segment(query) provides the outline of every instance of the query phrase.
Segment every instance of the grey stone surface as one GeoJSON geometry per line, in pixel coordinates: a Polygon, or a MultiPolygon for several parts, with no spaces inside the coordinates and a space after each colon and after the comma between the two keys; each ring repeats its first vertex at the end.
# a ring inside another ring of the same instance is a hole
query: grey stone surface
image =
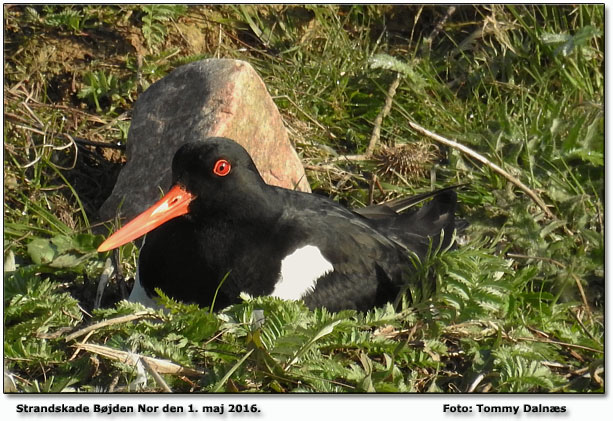
{"type": "Polygon", "coordinates": [[[127,163],[122,169],[111,195],[100,208],[99,215],[102,220],[113,218],[120,206],[122,218],[132,218],[159,199],[162,190],[166,192],[170,184],[170,170],[172,158],[176,150],[185,142],[215,136],[228,137],[243,145],[249,152],[267,183],[298,190],[310,191],[303,167],[289,140],[281,117],[262,80],[247,62],[225,59],[207,59],[182,66],[148,88],[135,102],[127,146],[127,163]]]}

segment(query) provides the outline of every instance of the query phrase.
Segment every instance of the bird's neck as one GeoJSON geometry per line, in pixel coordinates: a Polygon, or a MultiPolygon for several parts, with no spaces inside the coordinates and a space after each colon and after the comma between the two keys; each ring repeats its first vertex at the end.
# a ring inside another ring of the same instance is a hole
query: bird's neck
{"type": "Polygon", "coordinates": [[[210,221],[217,221],[232,224],[244,225],[251,224],[257,224],[263,227],[273,226],[280,217],[282,212],[282,208],[278,202],[278,195],[276,190],[269,185],[263,184],[257,188],[250,189],[239,194],[231,193],[225,198],[223,203],[218,203],[212,206],[204,200],[189,211],[195,223],[209,224],[210,221]]]}

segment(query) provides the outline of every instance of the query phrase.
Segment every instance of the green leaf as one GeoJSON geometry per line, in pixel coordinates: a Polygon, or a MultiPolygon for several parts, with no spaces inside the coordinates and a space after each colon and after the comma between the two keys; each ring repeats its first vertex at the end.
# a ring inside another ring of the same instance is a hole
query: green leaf
{"type": "Polygon", "coordinates": [[[338,319],[330,322],[326,324],[311,337],[309,341],[305,344],[298,350],[296,352],[291,360],[287,363],[286,369],[288,368],[298,361],[318,340],[327,335],[331,333],[338,324],[341,323],[342,319],[338,319]]]}
{"type": "Polygon", "coordinates": [[[211,391],[214,393],[221,391],[221,390],[233,373],[240,368],[240,367],[254,351],[254,349],[251,349],[238,361],[234,364],[232,368],[226,372],[224,376],[219,381],[212,389],[211,391]]]}
{"type": "Polygon", "coordinates": [[[210,338],[217,330],[219,326],[219,320],[215,315],[205,310],[200,310],[189,314],[187,314],[183,323],[187,326],[182,329],[183,335],[190,340],[198,343],[205,339],[210,338]]]}
{"type": "Polygon", "coordinates": [[[96,251],[95,242],[99,242],[99,237],[88,234],[79,234],[73,238],[65,235],[57,235],[49,239],[40,238],[36,238],[28,243],[27,250],[30,257],[35,264],[44,265],[55,268],[75,269],[92,257],[96,251]]]}
{"type": "Polygon", "coordinates": [[[37,264],[47,264],[53,261],[57,254],[57,249],[53,245],[51,241],[47,239],[37,238],[28,243],[27,248],[28,253],[33,262],[37,264]]]}

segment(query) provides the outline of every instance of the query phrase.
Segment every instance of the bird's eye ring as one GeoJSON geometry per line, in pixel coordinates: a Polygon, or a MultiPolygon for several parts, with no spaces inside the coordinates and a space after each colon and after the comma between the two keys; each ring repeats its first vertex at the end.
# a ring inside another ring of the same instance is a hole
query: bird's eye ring
{"type": "Polygon", "coordinates": [[[224,176],[228,175],[231,170],[231,165],[228,161],[224,159],[219,159],[215,164],[213,168],[213,173],[219,176],[224,176]]]}

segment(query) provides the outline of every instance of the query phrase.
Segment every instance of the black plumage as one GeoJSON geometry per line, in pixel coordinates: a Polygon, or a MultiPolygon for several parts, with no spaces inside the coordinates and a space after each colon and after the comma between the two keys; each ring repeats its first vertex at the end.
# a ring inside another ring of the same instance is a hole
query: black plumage
{"type": "Polygon", "coordinates": [[[217,293],[215,307],[220,308],[239,301],[239,293],[245,292],[255,296],[272,294],[279,280],[284,259],[295,251],[307,246],[314,256],[319,251],[332,270],[324,271],[312,286],[300,292],[300,296],[310,308],[322,306],[334,311],[345,309],[366,310],[393,300],[404,285],[407,271],[414,270],[411,254],[424,258],[431,244],[447,246],[452,238],[457,193],[451,188],[424,195],[434,198],[420,209],[397,213],[413,199],[403,199],[383,206],[369,207],[355,213],[324,197],[267,185],[261,177],[255,165],[243,147],[226,138],[210,138],[203,141],[189,143],[181,147],[173,159],[173,184],[192,195],[186,213],[171,219],[149,232],[139,257],[140,282],[150,296],[157,287],[175,299],[210,307],[220,282],[225,279],[217,293]],[[445,233],[441,242],[441,230],[445,233]]]}

